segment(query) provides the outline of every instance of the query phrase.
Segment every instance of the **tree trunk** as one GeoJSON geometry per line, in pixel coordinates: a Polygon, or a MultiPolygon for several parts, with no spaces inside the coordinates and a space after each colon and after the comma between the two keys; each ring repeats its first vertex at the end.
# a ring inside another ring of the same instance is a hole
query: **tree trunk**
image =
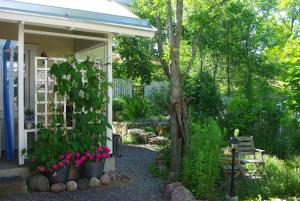
{"type": "Polygon", "coordinates": [[[226,68],[227,78],[227,94],[228,98],[229,98],[231,94],[230,83],[230,63],[229,48],[229,29],[227,28],[226,42],[227,46],[226,50],[227,52],[226,58],[227,62],[226,60],[227,64],[226,68]]]}

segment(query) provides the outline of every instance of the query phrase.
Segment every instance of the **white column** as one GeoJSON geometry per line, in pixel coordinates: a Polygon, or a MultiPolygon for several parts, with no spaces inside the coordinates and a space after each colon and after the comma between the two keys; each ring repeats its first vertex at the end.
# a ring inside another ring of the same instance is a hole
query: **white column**
{"type": "MultiPolygon", "coordinates": [[[[108,34],[107,53],[107,60],[108,64],[107,69],[107,80],[110,84],[111,83],[113,82],[112,73],[112,34],[108,34]]],[[[112,126],[112,104],[113,94],[112,87],[108,87],[108,91],[109,101],[107,105],[107,116],[109,124],[112,126]]],[[[107,132],[107,138],[108,136],[111,140],[107,142],[107,145],[110,149],[112,154],[112,130],[113,129],[107,129],[106,134],[107,132]]]]}
{"type": "Polygon", "coordinates": [[[22,155],[22,151],[25,147],[24,130],[24,23],[20,21],[18,28],[18,149],[19,165],[23,165],[24,163],[24,158],[22,155]]]}

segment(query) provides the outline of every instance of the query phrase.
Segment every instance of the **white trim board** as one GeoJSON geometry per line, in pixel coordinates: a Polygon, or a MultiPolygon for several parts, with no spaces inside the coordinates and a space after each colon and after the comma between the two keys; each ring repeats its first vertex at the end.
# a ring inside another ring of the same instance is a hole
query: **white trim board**
{"type": "Polygon", "coordinates": [[[154,37],[155,32],[151,29],[143,28],[138,28],[131,26],[126,26],[111,24],[104,24],[92,23],[69,20],[63,18],[57,17],[47,17],[39,15],[31,15],[15,12],[9,12],[0,10],[0,21],[4,20],[18,22],[23,22],[27,24],[37,25],[49,27],[57,27],[66,29],[67,28],[72,28],[72,30],[77,30],[89,32],[100,33],[111,33],[122,34],[132,36],[141,36],[150,38],[154,37]]]}
{"type": "Polygon", "coordinates": [[[26,29],[24,30],[25,34],[29,34],[44,35],[57,37],[70,38],[79,39],[95,41],[99,41],[103,42],[104,41],[108,41],[108,39],[106,38],[95,37],[89,36],[79,35],[73,34],[69,34],[53,32],[44,31],[32,30],[26,29]]]}

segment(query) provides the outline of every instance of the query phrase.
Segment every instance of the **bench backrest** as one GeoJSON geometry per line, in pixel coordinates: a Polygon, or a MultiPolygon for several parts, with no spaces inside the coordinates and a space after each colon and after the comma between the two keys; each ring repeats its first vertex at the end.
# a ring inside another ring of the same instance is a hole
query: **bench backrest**
{"type": "Polygon", "coordinates": [[[237,137],[239,149],[239,154],[244,155],[255,155],[255,150],[254,141],[252,136],[240,136],[238,137],[237,137]]]}

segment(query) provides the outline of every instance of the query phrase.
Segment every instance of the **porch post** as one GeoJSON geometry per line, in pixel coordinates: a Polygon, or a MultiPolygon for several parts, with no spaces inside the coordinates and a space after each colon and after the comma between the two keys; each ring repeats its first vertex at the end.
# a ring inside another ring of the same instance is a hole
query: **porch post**
{"type": "Polygon", "coordinates": [[[24,143],[24,92],[24,22],[20,22],[18,28],[18,151],[19,165],[23,165],[24,163],[24,158],[22,155],[22,150],[25,148],[24,143]]]}
{"type": "MultiPolygon", "coordinates": [[[[107,69],[107,80],[110,84],[111,83],[113,82],[112,73],[112,34],[108,34],[107,53],[107,60],[108,64],[107,69]]],[[[112,110],[113,94],[112,87],[108,87],[108,92],[109,101],[107,105],[107,116],[109,124],[112,126],[112,110]]],[[[112,130],[113,129],[107,129],[106,133],[107,135],[111,140],[107,142],[107,145],[110,149],[112,154],[112,130]]]]}

